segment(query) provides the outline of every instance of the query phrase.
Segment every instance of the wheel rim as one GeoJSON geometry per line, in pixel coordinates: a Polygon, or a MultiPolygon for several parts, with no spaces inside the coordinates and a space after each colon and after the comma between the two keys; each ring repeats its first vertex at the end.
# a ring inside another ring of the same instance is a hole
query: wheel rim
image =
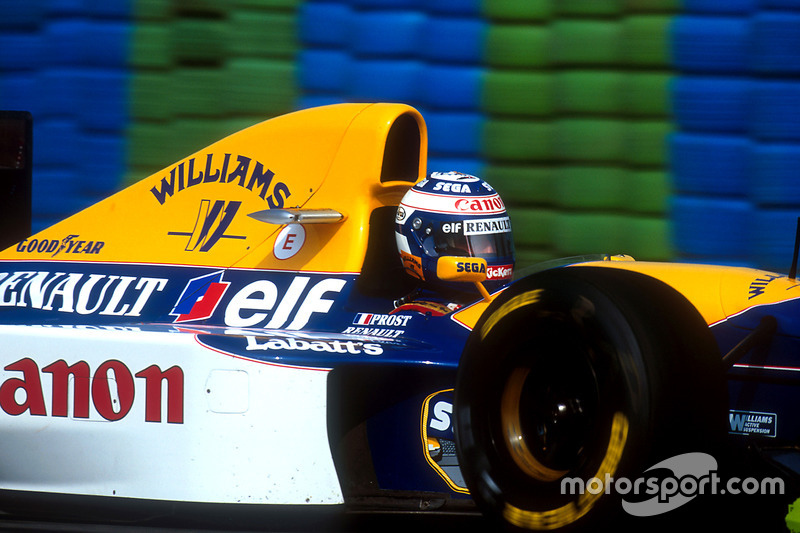
{"type": "Polygon", "coordinates": [[[590,352],[583,347],[574,346],[567,350],[562,346],[560,351],[544,350],[538,358],[534,365],[514,367],[507,374],[500,400],[501,440],[512,460],[523,473],[537,481],[554,482],[581,465],[586,447],[591,441],[593,430],[596,426],[599,397],[599,388],[590,352]]]}

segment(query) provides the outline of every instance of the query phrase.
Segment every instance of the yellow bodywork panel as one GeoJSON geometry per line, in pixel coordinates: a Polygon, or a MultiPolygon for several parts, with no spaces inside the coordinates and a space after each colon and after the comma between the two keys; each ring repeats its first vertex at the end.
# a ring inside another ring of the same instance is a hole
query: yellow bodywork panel
{"type": "MultiPolygon", "coordinates": [[[[579,268],[588,266],[610,268],[638,272],[657,279],[672,287],[685,296],[695,307],[710,326],[755,306],[775,304],[790,299],[800,298],[800,282],[781,274],[750,268],[678,263],[644,262],[633,261],[626,256],[616,256],[604,261],[591,261],[572,265],[562,268],[579,268]]],[[[479,302],[453,314],[453,319],[472,329],[488,306],[488,302],[479,302]]]]}
{"type": "Polygon", "coordinates": [[[629,261],[599,261],[584,263],[575,266],[596,266],[634,271],[639,272],[660,280],[674,288],[682,294],[696,307],[708,324],[712,325],[755,306],[772,304],[791,299],[800,297],[800,283],[780,274],[750,268],[674,263],[657,263],[629,261]]]}
{"type": "Polygon", "coordinates": [[[424,176],[427,153],[427,132],[423,118],[414,108],[399,104],[340,104],[295,112],[262,122],[225,138],[197,152],[0,253],[0,259],[108,261],[330,272],[360,272],[367,247],[369,215],[377,207],[397,204],[407,189],[424,176]],[[248,216],[257,211],[282,208],[333,209],[345,215],[342,222],[307,225],[275,244],[283,226],[265,223],[248,216]],[[401,159],[408,152],[413,152],[412,170],[400,176],[387,175],[385,158],[401,159]],[[402,133],[411,132],[411,143],[392,135],[392,128],[400,122],[402,133]],[[392,143],[411,146],[398,150],[392,143]],[[275,253],[293,248],[290,253],[275,253]]]}

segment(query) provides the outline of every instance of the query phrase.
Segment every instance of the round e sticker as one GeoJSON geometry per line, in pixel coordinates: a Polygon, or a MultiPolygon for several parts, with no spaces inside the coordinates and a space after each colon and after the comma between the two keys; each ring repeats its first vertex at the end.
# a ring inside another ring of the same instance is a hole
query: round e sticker
{"type": "Polygon", "coordinates": [[[277,259],[282,260],[290,258],[298,253],[304,244],[305,238],[305,230],[301,224],[290,224],[283,228],[277,237],[275,242],[273,251],[277,259]]]}

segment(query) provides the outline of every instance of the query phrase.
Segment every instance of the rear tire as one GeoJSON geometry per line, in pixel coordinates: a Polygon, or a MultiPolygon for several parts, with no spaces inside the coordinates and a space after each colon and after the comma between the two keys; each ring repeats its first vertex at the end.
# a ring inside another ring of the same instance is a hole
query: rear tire
{"type": "Polygon", "coordinates": [[[638,273],[601,267],[569,267],[541,272],[514,284],[492,303],[475,327],[460,362],[454,401],[455,433],[460,466],[472,496],[484,512],[515,528],[534,530],[587,527],[621,512],[620,497],[601,491],[595,480],[625,477],[632,481],[660,460],[685,452],[715,453],[725,433],[726,391],[718,348],[700,314],[682,295],[662,282],[638,273]],[[571,494],[567,480],[579,480],[596,491],[571,494]]]}

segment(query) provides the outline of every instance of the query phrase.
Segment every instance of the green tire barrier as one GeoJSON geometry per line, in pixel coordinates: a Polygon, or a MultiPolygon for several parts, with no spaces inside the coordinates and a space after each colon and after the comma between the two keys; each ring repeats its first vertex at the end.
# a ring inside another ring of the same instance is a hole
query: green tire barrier
{"type": "Polygon", "coordinates": [[[132,77],[130,83],[131,115],[134,120],[168,120],[174,113],[173,100],[169,97],[175,94],[173,90],[173,78],[170,74],[159,71],[143,71],[132,77]]]}
{"type": "Polygon", "coordinates": [[[602,162],[610,163],[624,161],[625,122],[620,120],[606,119],[588,119],[576,118],[574,119],[563,119],[555,121],[555,142],[554,151],[559,161],[602,162]]]}
{"type": "Polygon", "coordinates": [[[172,0],[173,13],[177,15],[190,15],[195,14],[203,16],[221,16],[227,9],[226,3],[215,0],[172,0]]]}
{"type": "Polygon", "coordinates": [[[153,68],[164,69],[172,66],[172,55],[171,51],[172,41],[171,31],[168,25],[162,22],[141,22],[133,26],[133,31],[129,61],[134,68],[153,68]]]}
{"type": "Polygon", "coordinates": [[[583,66],[614,65],[619,63],[620,52],[621,24],[615,20],[559,19],[552,23],[553,32],[552,59],[555,64],[583,66]]]}
{"type": "Polygon", "coordinates": [[[553,155],[553,126],[550,122],[542,121],[530,121],[489,119],[484,123],[483,142],[484,156],[491,161],[506,161],[511,162],[540,161],[552,159],[553,155]]]}
{"type": "Polygon", "coordinates": [[[253,116],[251,117],[243,116],[224,119],[220,124],[225,136],[232,134],[269,119],[262,116],[253,116]]]}
{"type": "Polygon", "coordinates": [[[566,70],[555,73],[555,92],[557,100],[557,109],[559,113],[570,114],[611,114],[619,112],[624,105],[622,98],[622,90],[623,80],[626,75],[621,72],[606,70],[566,70]]]}
{"type": "Polygon", "coordinates": [[[626,12],[660,13],[669,13],[676,12],[682,8],[685,0],[625,0],[626,12]]]}
{"type": "Polygon", "coordinates": [[[151,168],[160,169],[170,164],[183,155],[176,151],[173,145],[174,137],[169,126],[161,123],[135,122],[128,128],[129,150],[129,157],[128,166],[136,168],[151,168]]]}
{"type": "Polygon", "coordinates": [[[229,14],[229,23],[226,28],[226,49],[231,56],[244,57],[270,57],[288,59],[293,59],[297,54],[299,47],[296,26],[295,15],[292,11],[280,12],[260,11],[252,9],[248,10],[240,9],[229,14]]]}
{"type": "Polygon", "coordinates": [[[625,193],[624,189],[626,170],[620,167],[593,167],[569,166],[558,169],[557,177],[554,183],[555,197],[555,203],[559,208],[593,210],[612,209],[619,209],[624,207],[625,199],[625,193]]]}
{"type": "Polygon", "coordinates": [[[604,16],[613,16],[620,15],[623,11],[623,0],[559,0],[555,2],[557,14],[561,16],[583,16],[587,17],[604,16]]]}
{"type": "Polygon", "coordinates": [[[221,94],[223,94],[227,81],[224,77],[223,72],[217,68],[191,67],[182,67],[173,72],[173,94],[181,95],[174,99],[174,110],[177,115],[188,116],[221,116],[222,104],[221,94]]]}
{"type": "Polygon", "coordinates": [[[485,59],[486,65],[492,67],[515,68],[540,68],[550,65],[550,53],[552,45],[550,27],[542,25],[525,25],[493,24],[488,27],[486,40],[485,59]]]}
{"type": "Polygon", "coordinates": [[[170,125],[170,129],[173,136],[173,145],[176,154],[179,154],[176,160],[190,155],[221,139],[227,135],[225,122],[215,119],[199,118],[194,117],[177,119],[170,125]]]}
{"type": "Polygon", "coordinates": [[[226,94],[223,100],[223,113],[230,113],[266,117],[292,111],[296,94],[295,83],[295,64],[288,61],[241,58],[229,60],[224,69],[224,77],[229,81],[226,94]]]}
{"type": "Polygon", "coordinates": [[[663,215],[667,213],[669,199],[671,192],[671,184],[669,173],[663,169],[649,170],[638,170],[631,169],[626,172],[623,182],[624,197],[626,210],[632,212],[663,215]]]}
{"type": "Polygon", "coordinates": [[[552,240],[558,256],[568,256],[601,253],[615,254],[624,252],[624,246],[623,235],[626,230],[626,217],[620,214],[608,213],[595,213],[589,212],[583,213],[562,211],[555,216],[552,240]]]}
{"type": "Polygon", "coordinates": [[[176,62],[188,64],[198,63],[203,64],[218,64],[227,57],[226,42],[226,23],[221,19],[182,17],[174,20],[171,24],[172,29],[171,40],[172,55],[176,62]]]}
{"type": "Polygon", "coordinates": [[[515,271],[515,276],[517,273],[522,277],[526,274],[522,271],[527,267],[531,267],[537,264],[556,258],[555,253],[551,248],[534,248],[530,249],[517,247],[515,251],[516,260],[515,271]]]}
{"type": "Polygon", "coordinates": [[[621,239],[622,243],[620,251],[632,256],[638,260],[663,261],[668,260],[675,255],[671,245],[670,226],[668,220],[662,217],[626,217],[624,221],[624,227],[621,239]]]}
{"type": "Polygon", "coordinates": [[[650,116],[667,118],[671,115],[670,96],[670,81],[672,74],[668,72],[627,72],[623,77],[620,98],[624,104],[619,111],[623,114],[631,116],[650,116]]]}
{"type": "Polygon", "coordinates": [[[230,3],[237,7],[267,10],[295,10],[306,0],[234,0],[230,3]]]}
{"type": "Polygon", "coordinates": [[[172,0],[134,0],[132,13],[135,20],[157,20],[162,21],[172,17],[172,0]]]}
{"type": "Polygon", "coordinates": [[[667,164],[667,138],[672,129],[672,125],[664,119],[654,121],[626,121],[624,157],[625,162],[634,166],[655,166],[662,167],[667,164]]]}
{"type": "Polygon", "coordinates": [[[554,9],[554,5],[562,0],[483,0],[482,8],[482,12],[484,16],[492,20],[519,22],[523,22],[534,21],[538,22],[548,20],[553,15],[554,9]]]}
{"type": "Polygon", "coordinates": [[[483,177],[490,185],[496,189],[507,205],[519,206],[524,205],[548,205],[553,203],[554,199],[553,185],[555,181],[555,171],[554,167],[538,166],[508,166],[490,165],[485,168],[483,177]]]}
{"type": "Polygon", "coordinates": [[[673,17],[668,15],[641,15],[627,17],[622,21],[621,58],[628,66],[647,67],[659,67],[668,68],[671,62],[670,57],[670,51],[669,28],[673,17]]]}
{"type": "Polygon", "coordinates": [[[555,110],[555,100],[554,79],[551,74],[533,71],[488,70],[485,75],[480,109],[494,115],[543,116],[552,114],[555,110]]]}
{"type": "Polygon", "coordinates": [[[554,224],[556,217],[556,212],[550,209],[534,208],[517,208],[511,207],[507,209],[512,222],[512,227],[514,234],[515,247],[523,248],[552,247],[554,224]]]}

